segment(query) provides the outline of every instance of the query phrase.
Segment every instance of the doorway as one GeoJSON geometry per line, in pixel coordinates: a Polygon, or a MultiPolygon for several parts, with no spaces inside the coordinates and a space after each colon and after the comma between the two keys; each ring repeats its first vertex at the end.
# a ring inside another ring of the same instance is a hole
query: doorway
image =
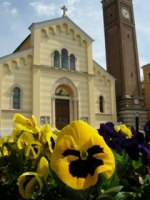
{"type": "Polygon", "coordinates": [[[70,100],[66,99],[55,99],[55,110],[56,124],[56,128],[60,130],[70,123],[70,100]]]}

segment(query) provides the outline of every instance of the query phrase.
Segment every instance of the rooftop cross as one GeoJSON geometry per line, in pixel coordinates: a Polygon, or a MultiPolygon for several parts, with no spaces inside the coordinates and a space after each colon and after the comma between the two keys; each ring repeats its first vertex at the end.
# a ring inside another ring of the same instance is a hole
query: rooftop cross
{"type": "Polygon", "coordinates": [[[63,14],[62,17],[66,16],[66,14],[67,8],[64,6],[60,8],[63,10],[63,14]]]}

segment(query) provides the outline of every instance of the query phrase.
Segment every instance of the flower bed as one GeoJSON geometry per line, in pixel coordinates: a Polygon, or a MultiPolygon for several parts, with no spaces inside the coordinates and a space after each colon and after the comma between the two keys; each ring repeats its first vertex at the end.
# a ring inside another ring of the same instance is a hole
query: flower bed
{"type": "Polygon", "coordinates": [[[133,128],[129,129],[125,124],[117,126],[110,122],[104,124],[100,124],[100,128],[96,130],[88,124],[80,120],[72,122],[61,130],[55,130],[54,133],[48,123],[39,128],[34,116],[30,119],[25,118],[23,115],[16,113],[13,119],[15,126],[10,138],[6,135],[0,139],[0,195],[1,199],[12,200],[30,199],[57,200],[69,199],[74,200],[116,200],[123,199],[134,200],[142,199],[146,200],[150,199],[150,144],[150,122],[147,122],[144,127],[144,132],[136,131],[133,128]]]}

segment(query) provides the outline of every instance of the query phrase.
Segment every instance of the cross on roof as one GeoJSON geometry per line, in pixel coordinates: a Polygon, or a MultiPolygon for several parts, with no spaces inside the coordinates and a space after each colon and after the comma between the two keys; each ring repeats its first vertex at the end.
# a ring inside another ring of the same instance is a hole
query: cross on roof
{"type": "Polygon", "coordinates": [[[62,17],[66,16],[66,14],[67,8],[64,6],[60,8],[63,10],[63,14],[62,17]]]}

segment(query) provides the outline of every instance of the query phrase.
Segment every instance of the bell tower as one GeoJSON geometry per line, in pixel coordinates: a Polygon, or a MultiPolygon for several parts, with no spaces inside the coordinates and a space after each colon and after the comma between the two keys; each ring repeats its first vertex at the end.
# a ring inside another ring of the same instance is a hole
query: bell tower
{"type": "Polygon", "coordinates": [[[144,101],[141,97],[140,75],[139,66],[138,53],[136,35],[134,15],[132,0],[102,0],[103,9],[104,29],[105,36],[106,54],[107,71],[116,78],[116,98],[117,106],[118,122],[122,123],[126,123],[128,126],[132,126],[138,129],[138,127],[143,125],[147,121],[146,114],[146,110],[145,106],[144,101]]]}

